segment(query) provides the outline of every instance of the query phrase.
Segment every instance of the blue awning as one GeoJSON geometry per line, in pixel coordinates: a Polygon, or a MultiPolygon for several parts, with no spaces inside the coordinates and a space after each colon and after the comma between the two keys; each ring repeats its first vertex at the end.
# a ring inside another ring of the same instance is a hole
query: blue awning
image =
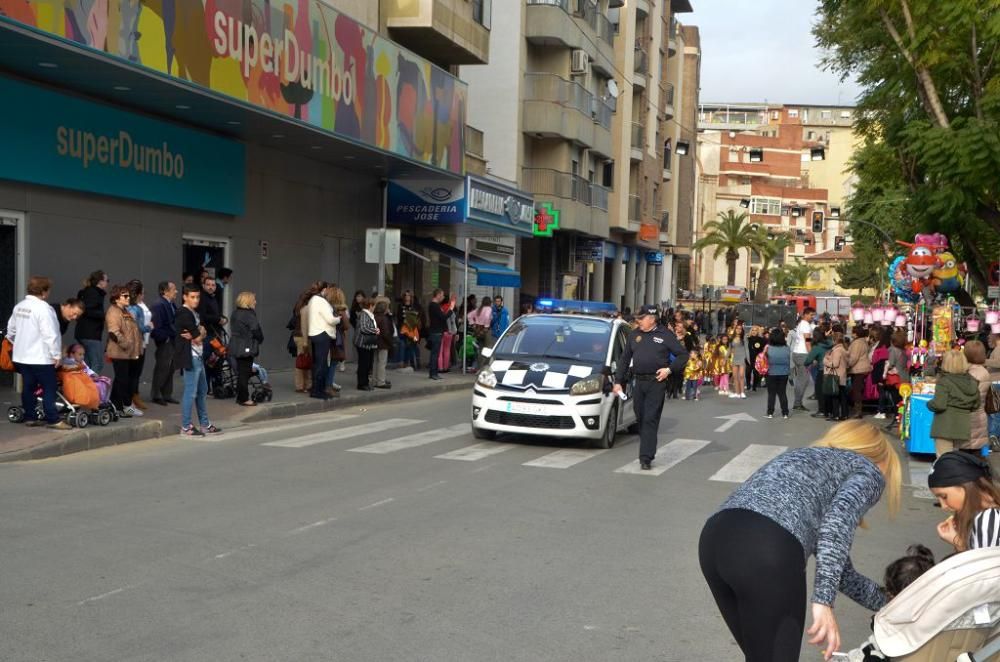
{"type": "MultiPolygon", "coordinates": [[[[519,272],[502,265],[469,255],[469,268],[476,272],[476,282],[477,286],[498,287],[510,287],[519,288],[521,284],[521,278],[519,272]]],[[[439,253],[460,264],[465,264],[465,254],[463,250],[430,238],[420,237],[406,237],[420,246],[439,253]]]]}

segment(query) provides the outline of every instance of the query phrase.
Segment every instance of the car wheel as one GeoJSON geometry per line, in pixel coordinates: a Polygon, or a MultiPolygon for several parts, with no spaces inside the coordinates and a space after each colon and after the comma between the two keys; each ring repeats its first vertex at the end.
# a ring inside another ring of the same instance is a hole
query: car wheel
{"type": "Polygon", "coordinates": [[[472,431],[474,438],[482,440],[495,440],[497,433],[493,430],[480,429],[473,426],[472,431]]]}
{"type": "Polygon", "coordinates": [[[604,433],[600,439],[594,440],[595,447],[605,449],[609,449],[613,447],[616,440],[618,417],[618,402],[613,403],[606,422],[604,433]]]}

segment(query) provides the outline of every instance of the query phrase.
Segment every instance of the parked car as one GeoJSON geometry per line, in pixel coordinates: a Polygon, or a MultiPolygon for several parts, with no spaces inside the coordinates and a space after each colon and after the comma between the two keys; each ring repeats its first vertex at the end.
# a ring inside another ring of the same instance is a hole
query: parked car
{"type": "MultiPolygon", "coordinates": [[[[498,432],[551,437],[585,439],[598,448],[612,448],[619,430],[631,427],[635,422],[633,407],[612,393],[613,375],[625,346],[629,326],[621,320],[575,315],[535,314],[520,317],[504,332],[493,347],[484,349],[482,354],[490,360],[478,373],[472,400],[472,431],[477,439],[494,439],[498,432]]],[[[631,396],[631,386],[627,386],[626,395],[631,396]]]]}

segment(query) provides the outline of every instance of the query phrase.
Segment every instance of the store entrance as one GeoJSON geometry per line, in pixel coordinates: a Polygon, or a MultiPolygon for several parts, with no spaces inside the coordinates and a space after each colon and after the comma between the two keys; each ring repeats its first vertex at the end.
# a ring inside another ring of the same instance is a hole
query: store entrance
{"type": "MultiPolygon", "coordinates": [[[[206,269],[210,275],[216,276],[219,269],[223,267],[233,268],[230,261],[230,243],[228,238],[202,236],[184,234],[183,239],[183,272],[193,274],[196,279],[201,269],[206,269]]],[[[232,293],[227,287],[224,291],[224,311],[231,310],[231,302],[232,293]]]]}
{"type": "MultiPolygon", "coordinates": [[[[23,215],[19,213],[0,211],[0,328],[4,328],[19,297],[22,266],[19,245],[21,238],[20,233],[23,227],[23,215]]],[[[0,372],[0,387],[11,387],[14,383],[14,373],[0,372]]]]}

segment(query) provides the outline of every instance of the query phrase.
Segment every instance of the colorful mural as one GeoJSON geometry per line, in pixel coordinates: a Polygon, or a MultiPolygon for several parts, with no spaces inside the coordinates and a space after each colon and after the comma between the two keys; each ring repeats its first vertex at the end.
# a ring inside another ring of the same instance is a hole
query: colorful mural
{"type": "Polygon", "coordinates": [[[459,174],[464,172],[464,130],[467,88],[463,82],[318,0],[0,0],[0,15],[84,45],[286,115],[381,149],[459,174]]]}

